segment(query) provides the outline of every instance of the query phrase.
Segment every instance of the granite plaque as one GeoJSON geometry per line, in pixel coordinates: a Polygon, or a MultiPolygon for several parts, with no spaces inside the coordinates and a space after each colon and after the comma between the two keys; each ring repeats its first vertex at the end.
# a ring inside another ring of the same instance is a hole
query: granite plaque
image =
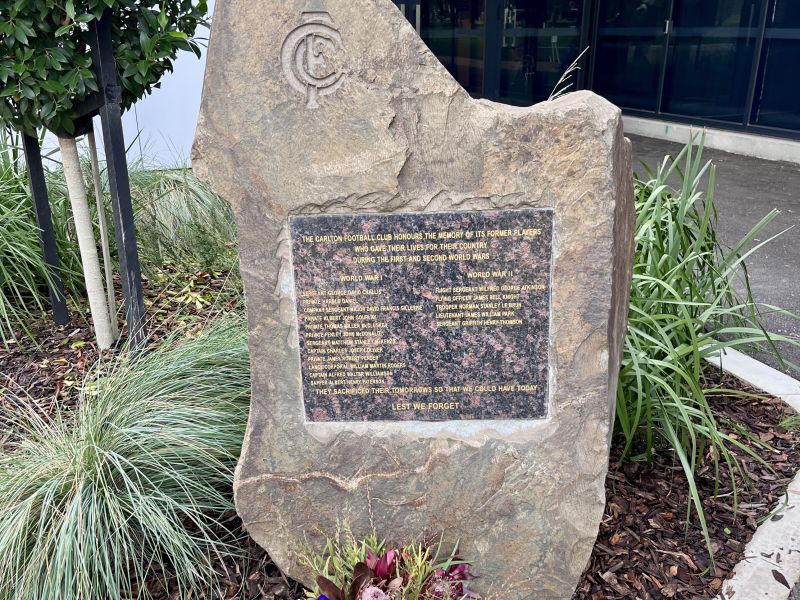
{"type": "Polygon", "coordinates": [[[550,294],[553,212],[550,208],[463,212],[300,216],[289,218],[304,404],[308,421],[511,419],[538,419],[546,416],[548,408],[550,294]]]}

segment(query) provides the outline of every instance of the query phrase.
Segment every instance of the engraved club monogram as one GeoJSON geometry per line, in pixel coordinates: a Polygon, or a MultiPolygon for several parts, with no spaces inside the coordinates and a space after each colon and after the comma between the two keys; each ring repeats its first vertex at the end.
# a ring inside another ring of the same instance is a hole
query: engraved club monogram
{"type": "Polygon", "coordinates": [[[342,38],[331,17],[326,11],[308,10],[300,15],[303,23],[289,33],[283,43],[281,51],[281,62],[284,74],[291,86],[300,93],[306,96],[306,107],[310,109],[318,108],[318,97],[332,94],[340,87],[344,79],[344,73],[332,62],[336,54],[343,49],[342,38]]]}

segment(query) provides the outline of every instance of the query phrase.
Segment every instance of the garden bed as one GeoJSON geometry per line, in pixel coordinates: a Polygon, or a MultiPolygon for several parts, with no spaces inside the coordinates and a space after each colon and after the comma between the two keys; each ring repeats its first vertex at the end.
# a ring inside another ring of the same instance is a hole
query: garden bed
{"type": "MultiPolygon", "coordinates": [[[[656,455],[651,466],[644,462],[619,463],[621,448],[617,445],[612,449],[611,466],[606,482],[607,506],[589,565],[572,600],[663,599],[689,600],[716,596],[732,569],[743,557],[744,549],[758,526],[782,501],[786,488],[800,466],[800,433],[779,426],[793,411],[779,399],[766,397],[755,399],[726,395],[711,398],[723,431],[743,438],[747,432],[771,447],[761,453],[769,468],[742,452],[734,452],[751,482],[737,480],[739,511],[734,511],[731,482],[725,470],[721,471],[718,495],[714,498],[714,471],[706,466],[697,475],[716,563],[711,567],[702,531],[693,514],[687,535],[686,527],[688,485],[680,465],[675,463],[670,449],[656,455]]],[[[241,542],[242,557],[227,556],[216,563],[230,598],[263,599],[294,599],[303,597],[303,587],[282,577],[263,550],[246,538],[241,542]]],[[[715,370],[707,372],[707,385],[748,389],[732,377],[715,370]]]]}
{"type": "MultiPolygon", "coordinates": [[[[50,321],[31,325],[32,338],[17,331],[17,340],[5,348],[0,343],[0,443],[4,443],[11,430],[2,415],[23,397],[44,414],[50,414],[56,406],[67,408],[75,403],[79,385],[97,362],[99,356],[92,329],[85,315],[73,312],[71,323],[58,327],[50,321]]],[[[238,293],[230,289],[228,273],[215,274],[197,272],[189,276],[178,276],[173,270],[160,270],[143,283],[144,301],[149,317],[147,325],[149,346],[154,347],[170,333],[182,329],[190,330],[201,325],[214,315],[230,310],[238,303],[238,293]]],[[[104,358],[113,357],[115,350],[107,350],[104,358]]],[[[122,323],[121,341],[126,338],[125,326],[122,323]]],[[[116,299],[119,307],[122,301],[121,296],[116,299]]],[[[121,287],[117,276],[116,289],[121,287]]]]}
{"type": "MultiPolygon", "coordinates": [[[[742,451],[733,451],[743,468],[744,477],[738,478],[738,511],[734,509],[732,482],[725,468],[716,474],[709,460],[696,477],[715,554],[715,564],[709,562],[705,541],[694,513],[688,513],[688,486],[681,467],[671,449],[655,453],[651,466],[644,461],[620,463],[620,446],[613,448],[606,486],[608,502],[590,564],[581,581],[573,600],[611,600],[625,598],[712,598],[721,588],[724,580],[743,555],[744,548],[758,526],[781,501],[786,487],[800,463],[800,433],[779,426],[791,413],[791,409],[778,399],[764,397],[753,399],[729,394],[710,398],[721,430],[742,440],[751,435],[766,446],[760,452],[769,468],[742,451]],[[715,477],[719,482],[718,494],[714,494],[715,477]],[[692,518],[686,530],[687,514],[692,518]]],[[[78,320],[67,327],[41,326],[36,328],[38,347],[25,338],[8,349],[0,349],[0,403],[3,410],[14,410],[15,396],[25,398],[45,412],[74,404],[79,383],[98,358],[87,323],[78,320]],[[5,387],[15,394],[2,393],[5,387]]],[[[237,300],[226,295],[225,277],[198,273],[193,276],[146,286],[148,310],[153,317],[150,326],[151,343],[155,344],[170,331],[185,329],[188,336],[212,314],[232,307],[237,300]]],[[[302,587],[281,575],[263,550],[243,535],[238,553],[216,558],[215,568],[220,574],[226,598],[294,599],[303,596],[302,587]]],[[[741,382],[711,367],[706,374],[706,386],[747,389],[741,382]]],[[[147,584],[157,597],[169,598],[171,594],[155,579],[147,584]]],[[[237,523],[235,514],[228,517],[237,523]]]]}
{"type": "MultiPolygon", "coordinates": [[[[612,600],[624,598],[658,599],[663,598],[687,599],[710,598],[717,594],[731,571],[743,557],[744,549],[757,528],[784,499],[785,491],[800,465],[800,432],[785,429],[779,424],[794,413],[781,399],[765,397],[755,399],[726,395],[709,398],[722,431],[743,439],[750,434],[766,445],[759,453],[769,468],[742,451],[732,450],[744,470],[744,477],[737,478],[738,511],[735,507],[732,482],[726,469],[715,474],[709,459],[696,475],[715,558],[711,566],[702,532],[693,513],[688,532],[686,528],[688,488],[685,476],[671,449],[655,455],[652,466],[642,463],[618,464],[619,446],[612,450],[612,466],[606,481],[607,505],[591,560],[573,600],[612,600]],[[715,497],[715,476],[720,483],[715,497]]],[[[708,384],[757,392],[732,377],[714,369],[707,372],[708,384]]]]}

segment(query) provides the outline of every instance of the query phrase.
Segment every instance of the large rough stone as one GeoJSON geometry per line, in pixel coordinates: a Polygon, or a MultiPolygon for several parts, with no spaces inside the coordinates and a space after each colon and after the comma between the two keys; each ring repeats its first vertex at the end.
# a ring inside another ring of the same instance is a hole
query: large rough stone
{"type": "Polygon", "coordinates": [[[235,482],[236,506],[248,530],[287,574],[310,584],[310,573],[297,563],[297,548],[305,543],[320,546],[341,520],[349,522],[357,536],[372,530],[402,541],[443,530],[447,544],[457,540],[482,577],[474,587],[505,598],[568,599],[588,559],[602,515],[616,382],[626,317],[632,257],[633,199],[629,143],[623,137],[620,111],[598,96],[582,91],[524,109],[472,99],[445,70],[389,0],[330,0],[308,4],[299,0],[229,0],[217,2],[193,166],[236,210],[250,334],[253,396],[249,424],[235,482]],[[294,214],[484,210],[550,206],[554,214],[548,417],[539,420],[489,421],[310,423],[304,419],[295,303],[287,222],[294,214]],[[298,59],[293,53],[315,31],[305,23],[319,24],[309,55],[298,59]]]}

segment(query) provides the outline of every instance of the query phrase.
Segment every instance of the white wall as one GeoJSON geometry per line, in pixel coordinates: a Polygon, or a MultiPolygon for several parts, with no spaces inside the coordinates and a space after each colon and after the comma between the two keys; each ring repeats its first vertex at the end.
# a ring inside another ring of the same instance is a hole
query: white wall
{"type": "MultiPolygon", "coordinates": [[[[208,30],[198,31],[197,36],[203,38],[203,53],[200,60],[191,52],[181,52],[174,64],[174,71],[162,78],[161,87],[123,114],[126,144],[133,144],[129,151],[129,160],[136,160],[142,153],[147,162],[158,165],[188,164],[200,103],[205,63],[208,30]]],[[[213,14],[214,0],[208,0],[209,15],[213,14]]],[[[95,126],[99,129],[99,121],[95,126]]]]}

